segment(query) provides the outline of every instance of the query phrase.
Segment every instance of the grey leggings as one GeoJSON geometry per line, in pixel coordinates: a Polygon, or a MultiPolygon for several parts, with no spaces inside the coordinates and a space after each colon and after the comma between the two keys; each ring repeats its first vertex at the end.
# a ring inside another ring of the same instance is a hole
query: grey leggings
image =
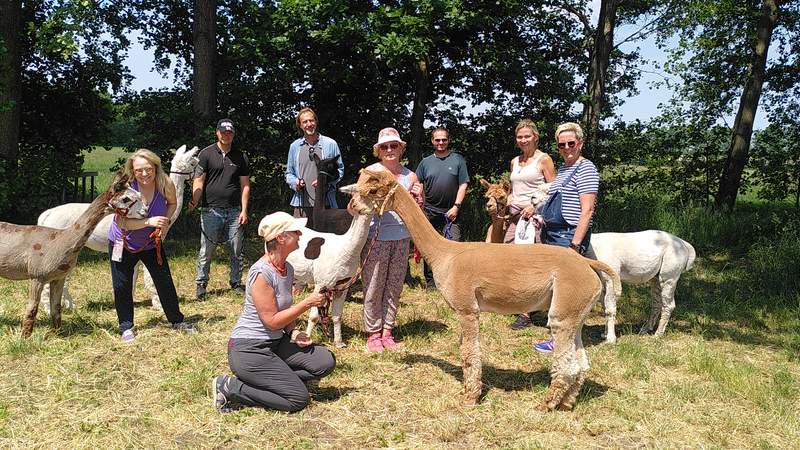
{"type": "Polygon", "coordinates": [[[284,411],[299,411],[306,407],[309,401],[309,394],[304,382],[321,378],[332,372],[336,364],[335,356],[325,346],[315,345],[302,348],[291,342],[285,334],[281,340],[244,339],[230,339],[228,349],[228,358],[230,367],[235,376],[231,378],[223,393],[229,401],[248,406],[257,406],[284,411]]]}

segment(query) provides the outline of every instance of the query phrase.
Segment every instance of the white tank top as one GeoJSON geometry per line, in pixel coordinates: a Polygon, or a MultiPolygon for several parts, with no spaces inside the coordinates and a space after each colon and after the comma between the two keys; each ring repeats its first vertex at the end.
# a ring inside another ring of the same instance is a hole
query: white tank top
{"type": "Polygon", "coordinates": [[[512,195],[511,204],[524,207],[531,203],[531,199],[536,188],[545,182],[544,176],[539,167],[540,161],[544,154],[540,152],[539,156],[534,159],[531,163],[523,167],[519,165],[519,157],[512,159],[512,168],[510,176],[510,180],[512,191],[512,195]]]}

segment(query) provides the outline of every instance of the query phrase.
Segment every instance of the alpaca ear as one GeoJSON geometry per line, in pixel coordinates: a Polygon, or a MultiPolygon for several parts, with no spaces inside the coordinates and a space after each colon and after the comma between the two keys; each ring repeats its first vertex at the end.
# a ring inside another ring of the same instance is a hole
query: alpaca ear
{"type": "Polygon", "coordinates": [[[491,186],[489,182],[486,179],[482,178],[479,180],[481,185],[486,189],[489,189],[490,185],[491,186]]]}
{"type": "Polygon", "coordinates": [[[343,193],[353,195],[356,191],[357,184],[351,184],[349,185],[343,186],[339,188],[339,191],[343,193]]]}

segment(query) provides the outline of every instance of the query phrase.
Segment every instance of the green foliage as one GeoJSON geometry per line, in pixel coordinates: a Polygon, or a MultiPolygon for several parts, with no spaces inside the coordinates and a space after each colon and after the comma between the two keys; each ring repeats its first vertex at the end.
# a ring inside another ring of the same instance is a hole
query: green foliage
{"type": "Polygon", "coordinates": [[[796,208],[800,208],[800,124],[795,120],[771,125],[762,132],[756,135],[752,158],[754,173],[754,178],[758,179],[760,188],[757,195],[764,200],[781,201],[788,197],[792,199],[796,208]]]}

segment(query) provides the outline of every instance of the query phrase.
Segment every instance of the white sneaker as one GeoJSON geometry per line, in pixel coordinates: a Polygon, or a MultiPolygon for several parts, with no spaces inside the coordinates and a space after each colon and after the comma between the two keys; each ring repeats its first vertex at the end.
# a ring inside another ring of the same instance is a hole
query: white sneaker
{"type": "Polygon", "coordinates": [[[135,340],[135,333],[133,329],[133,328],[124,331],[121,338],[122,342],[126,344],[131,343],[135,340]]]}

